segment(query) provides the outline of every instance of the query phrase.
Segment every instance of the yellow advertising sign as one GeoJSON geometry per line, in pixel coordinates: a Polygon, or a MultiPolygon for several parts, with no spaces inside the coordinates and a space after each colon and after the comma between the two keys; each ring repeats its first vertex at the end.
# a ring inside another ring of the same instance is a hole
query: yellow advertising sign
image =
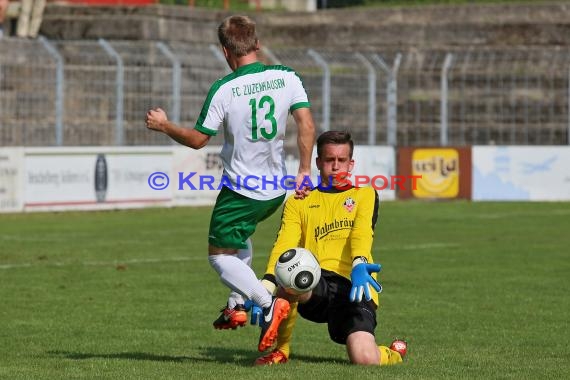
{"type": "Polygon", "coordinates": [[[412,158],[412,175],[422,175],[421,179],[417,181],[417,187],[411,191],[416,198],[456,198],[459,192],[459,152],[455,149],[433,149],[417,149],[413,151],[412,158]]]}

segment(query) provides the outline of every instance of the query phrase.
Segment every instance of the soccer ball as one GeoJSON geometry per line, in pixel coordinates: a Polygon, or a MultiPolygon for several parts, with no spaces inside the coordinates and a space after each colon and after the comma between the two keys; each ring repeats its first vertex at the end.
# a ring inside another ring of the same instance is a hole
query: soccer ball
{"type": "Polygon", "coordinates": [[[277,282],[280,285],[288,292],[294,294],[300,294],[305,293],[313,289],[317,284],[320,279],[321,273],[320,265],[314,255],[308,250],[304,248],[292,248],[281,254],[275,266],[275,274],[277,282]]]}

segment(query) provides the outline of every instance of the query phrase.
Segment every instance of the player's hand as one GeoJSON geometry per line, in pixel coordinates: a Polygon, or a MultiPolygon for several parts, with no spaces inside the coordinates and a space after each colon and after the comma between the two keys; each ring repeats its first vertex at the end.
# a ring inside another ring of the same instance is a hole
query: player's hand
{"type": "Polygon", "coordinates": [[[369,274],[381,271],[381,265],[379,264],[359,263],[352,268],[351,277],[352,286],[350,294],[350,302],[361,302],[363,294],[368,302],[371,300],[370,286],[379,293],[382,291],[382,286],[369,274]]]}
{"type": "Polygon", "coordinates": [[[295,185],[295,190],[294,199],[303,199],[308,196],[312,189],[311,190],[310,183],[311,185],[310,173],[306,172],[301,172],[296,176],[295,185]]]}
{"type": "Polygon", "coordinates": [[[145,121],[147,128],[153,130],[158,131],[162,131],[162,127],[168,120],[167,116],[165,111],[160,108],[150,109],[147,113],[145,121]]]}
{"type": "Polygon", "coordinates": [[[262,314],[262,310],[261,307],[256,304],[252,301],[251,300],[247,300],[244,305],[246,309],[246,311],[250,311],[251,309],[250,324],[253,325],[257,325],[261,326],[262,318],[261,319],[262,314]]]}

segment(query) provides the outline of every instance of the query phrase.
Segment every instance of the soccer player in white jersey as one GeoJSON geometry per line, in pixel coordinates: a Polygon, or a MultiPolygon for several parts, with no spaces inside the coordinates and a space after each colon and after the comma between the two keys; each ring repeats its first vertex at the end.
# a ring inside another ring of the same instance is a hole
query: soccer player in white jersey
{"type": "Polygon", "coordinates": [[[214,327],[220,329],[234,328],[245,325],[248,317],[242,305],[247,298],[262,307],[264,315],[261,325],[261,333],[258,349],[263,351],[269,348],[275,341],[279,324],[287,317],[290,307],[288,302],[281,298],[272,297],[259,281],[251,268],[252,248],[250,236],[254,233],[257,224],[275,212],[281,205],[285,196],[285,190],[279,181],[286,175],[283,144],[288,113],[292,114],[298,129],[297,138],[300,160],[296,181],[296,191],[299,197],[305,196],[301,186],[304,177],[310,175],[311,156],[315,138],[315,129],[307,94],[298,75],[290,68],[283,66],[267,66],[258,60],[259,43],[255,29],[255,23],[247,16],[229,16],[218,27],[218,35],[226,61],[233,72],[215,82],[210,89],[194,129],[178,127],[169,121],[165,112],[158,108],[148,111],[146,118],[147,128],[165,133],[176,141],[194,149],[201,149],[223,126],[224,142],[221,154],[227,186],[223,187],[216,201],[209,227],[209,262],[219,275],[222,282],[232,290],[227,306],[222,310],[222,314],[214,323],[214,327]],[[248,176],[259,181],[244,187],[242,181],[248,176]]]}

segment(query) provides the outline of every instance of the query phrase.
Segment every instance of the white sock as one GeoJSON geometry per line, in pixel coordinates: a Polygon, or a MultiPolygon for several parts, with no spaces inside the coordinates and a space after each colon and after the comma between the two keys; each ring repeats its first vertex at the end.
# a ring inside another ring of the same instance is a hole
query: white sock
{"type": "MultiPolygon", "coordinates": [[[[251,268],[253,253],[252,243],[250,238],[246,239],[247,248],[238,250],[237,257],[251,268]]],[[[229,309],[233,309],[237,304],[243,305],[245,304],[245,300],[242,295],[234,291],[229,294],[227,305],[229,309]]]]}
{"type": "Polygon", "coordinates": [[[227,306],[230,310],[231,309],[235,308],[238,304],[240,305],[244,305],[245,301],[242,295],[234,291],[231,291],[229,297],[228,296],[227,306]]]}
{"type": "Polygon", "coordinates": [[[237,257],[241,260],[246,264],[251,267],[252,260],[253,256],[253,251],[252,242],[250,238],[246,239],[247,248],[238,250],[237,257]]]}
{"type": "Polygon", "coordinates": [[[208,255],[210,264],[220,276],[221,281],[232,290],[251,300],[263,308],[271,306],[272,297],[257,278],[253,270],[235,255],[227,254],[208,255]]]}

